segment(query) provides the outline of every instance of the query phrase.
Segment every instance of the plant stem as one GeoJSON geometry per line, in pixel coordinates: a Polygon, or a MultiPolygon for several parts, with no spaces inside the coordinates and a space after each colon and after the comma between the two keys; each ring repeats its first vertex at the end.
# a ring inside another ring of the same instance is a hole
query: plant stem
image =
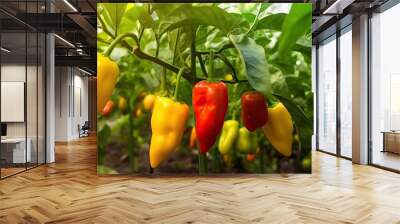
{"type": "Polygon", "coordinates": [[[180,37],[180,30],[182,29],[178,29],[176,38],[174,46],[174,51],[172,64],[174,65],[176,60],[177,49],[178,45],[178,41],[180,37]]]}
{"type": "MultiPolygon", "coordinates": [[[[233,104],[232,119],[235,120],[236,120],[237,113],[239,109],[239,107],[237,103],[236,102],[233,104]]],[[[234,84],[233,89],[233,95],[235,96],[234,100],[236,101],[236,96],[238,96],[237,90],[238,88],[238,84],[234,84]]]]}
{"type": "MultiPolygon", "coordinates": [[[[98,165],[104,165],[105,150],[103,145],[98,147],[99,148],[98,157],[98,165]]],[[[98,140],[97,142],[99,142],[98,140]]]]}
{"type": "Polygon", "coordinates": [[[265,150],[264,146],[261,146],[260,149],[260,165],[259,163],[260,167],[260,173],[265,173],[265,150]]]}
{"type": "Polygon", "coordinates": [[[140,42],[142,38],[144,31],[145,30],[143,26],[142,28],[141,26],[138,40],[138,45],[140,45],[140,42]]]}
{"type": "MultiPolygon", "coordinates": [[[[231,43],[229,43],[223,46],[218,50],[214,53],[219,54],[223,51],[227,49],[234,48],[234,45],[231,43]]],[[[196,53],[197,55],[210,54],[210,51],[197,51],[196,53]]]]}
{"type": "MultiPolygon", "coordinates": [[[[135,171],[136,166],[135,161],[134,145],[133,138],[133,118],[131,113],[129,116],[129,141],[128,139],[129,154],[130,168],[132,172],[136,172],[135,171]]],[[[130,103],[129,102],[128,105],[128,110],[131,111],[130,103]]],[[[130,100],[128,101],[130,102],[130,100]]]]}
{"type": "Polygon", "coordinates": [[[109,56],[114,48],[115,48],[115,46],[125,38],[128,37],[132,38],[139,47],[139,42],[137,36],[133,33],[126,33],[119,35],[117,38],[112,41],[110,45],[104,53],[105,56],[109,56]]]}
{"type": "Polygon", "coordinates": [[[217,147],[214,147],[212,153],[212,169],[214,173],[218,173],[220,170],[220,155],[217,147]]]}
{"type": "Polygon", "coordinates": [[[206,153],[204,153],[204,154],[200,152],[200,147],[199,150],[199,174],[202,175],[206,174],[207,172],[207,168],[206,153]]]}
{"type": "Polygon", "coordinates": [[[166,69],[167,68],[163,67],[163,71],[162,72],[161,77],[160,81],[161,79],[160,88],[161,86],[160,91],[161,95],[166,95],[167,93],[167,89],[166,84],[167,86],[166,77],[166,69]]]}
{"type": "Polygon", "coordinates": [[[209,71],[208,78],[209,80],[213,80],[215,78],[214,69],[214,54],[215,54],[214,50],[211,50],[210,52],[209,65],[208,63],[209,67],[209,71]]]}
{"type": "Polygon", "coordinates": [[[149,165],[149,173],[152,174],[154,173],[154,169],[149,165]]]}
{"type": "Polygon", "coordinates": [[[236,120],[237,110],[238,109],[234,108],[232,114],[232,120],[236,120]]]}
{"type": "Polygon", "coordinates": [[[155,57],[157,57],[158,59],[159,53],[160,43],[158,38],[156,35],[156,50],[155,57]]]}
{"type": "Polygon", "coordinates": [[[173,98],[175,99],[173,100],[177,100],[179,90],[179,86],[181,78],[182,75],[185,69],[183,68],[181,68],[178,73],[177,76],[176,85],[173,98]]]}
{"type": "Polygon", "coordinates": [[[203,73],[207,78],[208,76],[208,74],[204,63],[203,59],[201,55],[197,55],[198,59],[199,59],[200,67],[203,73]]]}
{"type": "Polygon", "coordinates": [[[192,41],[190,49],[191,51],[191,73],[194,78],[196,78],[197,74],[196,76],[196,31],[194,30],[192,30],[192,41]]]}
{"type": "MultiPolygon", "coordinates": [[[[175,73],[177,73],[179,72],[179,68],[162,60],[158,58],[147,54],[141,51],[140,48],[134,48],[133,51],[134,54],[138,57],[152,62],[162,66],[171,71],[175,73]]],[[[183,74],[183,77],[188,80],[188,81],[193,83],[197,81],[197,79],[192,76],[190,72],[187,72],[183,74]]]]}
{"type": "Polygon", "coordinates": [[[238,81],[237,76],[237,75],[236,71],[234,67],[229,61],[223,54],[217,54],[216,56],[222,60],[230,69],[232,71],[233,79],[234,81],[238,81]]]}
{"type": "MultiPolygon", "coordinates": [[[[138,57],[152,62],[162,66],[171,71],[175,73],[179,72],[179,68],[162,60],[158,58],[145,53],[140,49],[140,48],[136,47],[133,49],[133,53],[138,57]]],[[[184,78],[190,82],[193,83],[197,82],[204,79],[193,77],[191,74],[191,72],[185,72],[183,75],[184,78]]],[[[233,81],[235,80],[230,81],[226,80],[222,80],[222,82],[227,83],[239,83],[248,82],[248,80],[239,80],[233,81]]]]}

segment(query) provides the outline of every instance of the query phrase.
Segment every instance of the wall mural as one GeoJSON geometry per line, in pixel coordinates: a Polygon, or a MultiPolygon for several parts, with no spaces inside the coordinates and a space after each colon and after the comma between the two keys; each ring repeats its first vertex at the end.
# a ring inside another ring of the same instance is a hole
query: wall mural
{"type": "Polygon", "coordinates": [[[142,3],[98,3],[97,65],[98,151],[98,174],[138,174],[157,175],[180,174],[257,173],[311,173],[311,146],[313,106],[313,93],[311,87],[311,4],[301,3],[184,3],[178,4],[142,3]]]}

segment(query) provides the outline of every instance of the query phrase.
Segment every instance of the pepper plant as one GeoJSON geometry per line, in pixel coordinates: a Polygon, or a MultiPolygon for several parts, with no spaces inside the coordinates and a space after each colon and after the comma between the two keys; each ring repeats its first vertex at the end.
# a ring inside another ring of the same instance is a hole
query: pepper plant
{"type": "Polygon", "coordinates": [[[257,173],[292,172],[310,172],[313,101],[311,86],[311,4],[234,3],[184,3],[180,4],[140,3],[97,3],[98,35],[98,138],[98,173],[150,172],[165,173],[177,172],[192,173],[248,172],[257,173]],[[119,107],[109,108],[106,114],[101,112],[109,100],[119,107]]]}

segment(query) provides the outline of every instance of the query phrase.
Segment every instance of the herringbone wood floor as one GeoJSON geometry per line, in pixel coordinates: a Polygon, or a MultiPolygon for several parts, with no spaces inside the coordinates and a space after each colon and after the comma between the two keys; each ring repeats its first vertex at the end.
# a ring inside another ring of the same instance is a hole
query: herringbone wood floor
{"type": "Polygon", "coordinates": [[[154,178],[117,176],[119,177],[97,177],[96,172],[96,144],[94,138],[87,138],[83,141],[57,145],[57,163],[40,167],[10,178],[0,181],[0,223],[173,223],[381,223],[400,223],[400,175],[375,168],[366,166],[353,165],[348,161],[317,152],[313,153],[313,175],[291,175],[284,177],[279,175],[215,177],[204,178],[194,177],[175,178],[171,177],[154,178]]]}

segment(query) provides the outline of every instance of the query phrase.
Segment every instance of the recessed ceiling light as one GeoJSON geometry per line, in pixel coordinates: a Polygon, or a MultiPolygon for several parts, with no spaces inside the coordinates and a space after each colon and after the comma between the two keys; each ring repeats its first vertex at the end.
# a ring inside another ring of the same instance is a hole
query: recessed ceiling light
{"type": "Polygon", "coordinates": [[[337,14],[342,14],[344,9],[350,5],[355,1],[353,0],[336,0],[321,14],[325,15],[334,14],[339,15],[337,14]]]}
{"type": "Polygon", "coordinates": [[[78,71],[79,70],[84,73],[90,76],[92,76],[92,73],[89,72],[85,70],[78,67],[78,71]]]}
{"type": "Polygon", "coordinates": [[[0,48],[2,52],[3,51],[7,53],[10,53],[12,51],[6,48],[2,47],[0,48]]]}
{"type": "Polygon", "coordinates": [[[53,35],[63,42],[73,48],[75,48],[75,45],[65,39],[60,36],[56,34],[53,35]]]}
{"type": "Polygon", "coordinates": [[[68,5],[73,11],[78,12],[78,11],[68,0],[64,0],[64,3],[68,5]]]}

